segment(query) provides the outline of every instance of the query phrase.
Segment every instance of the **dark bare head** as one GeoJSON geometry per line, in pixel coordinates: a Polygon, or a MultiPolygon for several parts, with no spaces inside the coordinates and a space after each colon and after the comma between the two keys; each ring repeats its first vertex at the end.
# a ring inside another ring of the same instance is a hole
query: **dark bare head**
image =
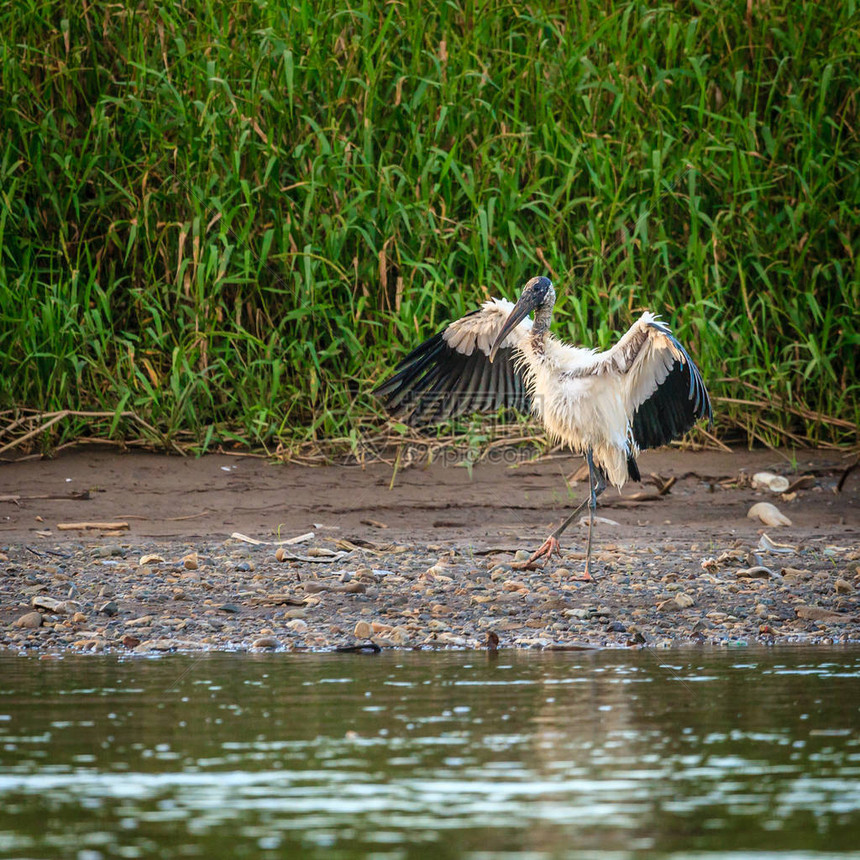
{"type": "Polygon", "coordinates": [[[519,322],[531,313],[535,311],[534,330],[535,334],[541,334],[548,329],[553,305],[556,297],[552,283],[548,278],[541,276],[530,279],[524,287],[520,297],[494,342],[488,358],[492,362],[498,350],[508,335],[516,326],[519,322]]]}

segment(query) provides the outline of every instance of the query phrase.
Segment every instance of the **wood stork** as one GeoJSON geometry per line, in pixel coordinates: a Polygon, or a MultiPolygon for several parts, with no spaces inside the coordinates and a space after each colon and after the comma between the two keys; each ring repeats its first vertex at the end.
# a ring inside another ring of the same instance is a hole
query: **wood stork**
{"type": "Polygon", "coordinates": [[[558,539],[586,503],[590,510],[584,579],[590,579],[591,541],[596,500],[609,481],[620,490],[627,479],[641,480],[635,457],[640,450],[660,446],[680,437],[702,417],[712,421],[711,403],[698,368],[667,326],[646,311],[613,347],[603,352],[564,344],[549,333],[556,293],[548,277],[534,277],[527,282],[516,305],[504,299],[488,299],[482,307],[455,321],[408,354],[392,376],[374,390],[392,414],[415,426],[437,423],[464,413],[496,411],[502,407],[535,414],[553,439],[584,455],[589,469],[590,495],[548,538],[523,566],[534,567],[538,559],[560,554],[558,539]]]}

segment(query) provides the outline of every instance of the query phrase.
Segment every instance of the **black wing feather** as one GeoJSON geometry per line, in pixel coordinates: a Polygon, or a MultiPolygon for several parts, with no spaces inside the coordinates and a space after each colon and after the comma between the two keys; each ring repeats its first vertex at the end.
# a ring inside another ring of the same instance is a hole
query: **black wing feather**
{"type": "Polygon", "coordinates": [[[443,337],[444,329],[421,344],[409,353],[397,367],[394,374],[372,392],[381,398],[389,412],[414,426],[424,426],[476,411],[491,412],[502,406],[524,412],[529,410],[530,402],[522,376],[516,365],[513,348],[499,349],[492,365],[487,355],[476,346],[470,355],[466,355],[449,346],[443,337]]]}
{"type": "Polygon", "coordinates": [[[683,436],[699,419],[706,418],[712,424],[712,409],[710,400],[699,370],[686,351],[668,329],[657,323],[648,324],[667,337],[683,359],[675,362],[668,375],[651,396],[638,407],[633,416],[632,431],[634,440],[640,449],[659,447],[683,436]]]}

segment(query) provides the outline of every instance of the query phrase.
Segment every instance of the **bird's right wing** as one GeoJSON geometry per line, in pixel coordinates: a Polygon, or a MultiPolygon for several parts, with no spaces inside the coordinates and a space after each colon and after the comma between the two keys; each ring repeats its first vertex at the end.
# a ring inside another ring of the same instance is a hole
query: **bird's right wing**
{"type": "Polygon", "coordinates": [[[453,417],[474,412],[493,412],[503,407],[527,412],[530,404],[525,382],[516,362],[516,347],[531,332],[531,319],[523,319],[502,343],[493,362],[488,361],[491,348],[514,306],[511,302],[501,299],[490,299],[479,309],[455,321],[412,351],[398,366],[394,374],[375,389],[373,393],[382,398],[389,412],[415,426],[438,423],[453,417]]]}
{"type": "Polygon", "coordinates": [[[621,376],[627,409],[632,416],[631,427],[634,442],[641,449],[654,448],[679,438],[703,417],[712,422],[712,409],[707,391],[697,366],[669,328],[651,313],[645,312],[612,349],[593,355],[590,372],[596,375],[613,374],[621,376]]]}

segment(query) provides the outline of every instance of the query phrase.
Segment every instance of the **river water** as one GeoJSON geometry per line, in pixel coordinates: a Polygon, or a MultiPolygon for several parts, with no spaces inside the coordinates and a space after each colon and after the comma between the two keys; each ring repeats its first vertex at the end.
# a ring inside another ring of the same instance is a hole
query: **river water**
{"type": "Polygon", "coordinates": [[[0,857],[93,859],[150,857],[469,858],[753,858],[860,857],[860,649],[797,649],[527,653],[439,653],[219,655],[146,658],[0,656],[0,857]]]}

